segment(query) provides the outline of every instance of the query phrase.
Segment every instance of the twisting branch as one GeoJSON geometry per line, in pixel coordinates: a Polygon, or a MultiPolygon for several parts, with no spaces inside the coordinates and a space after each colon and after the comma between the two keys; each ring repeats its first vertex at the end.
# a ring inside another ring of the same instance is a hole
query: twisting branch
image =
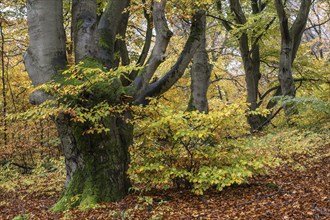
{"type": "MultiPolygon", "coordinates": [[[[137,65],[142,66],[144,65],[146,59],[150,48],[152,36],[153,24],[153,18],[152,13],[148,13],[145,7],[144,10],[144,17],[146,18],[147,24],[147,29],[146,34],[145,43],[139,58],[137,62],[137,65]]],[[[153,6],[151,6],[151,11],[153,10],[153,6]]],[[[143,0],[144,5],[145,4],[145,0],[143,0]]]]}
{"type": "Polygon", "coordinates": [[[194,54],[198,48],[200,44],[201,32],[202,34],[201,28],[203,27],[203,23],[206,22],[206,18],[205,11],[197,11],[193,17],[190,34],[182,52],[181,53],[176,63],[172,67],[162,78],[155,82],[149,85],[147,85],[146,89],[142,90],[140,94],[135,98],[135,102],[140,103],[145,103],[145,97],[151,97],[156,96],[162,94],[168,90],[178,79],[180,79],[191,60],[194,54]]]}
{"type": "Polygon", "coordinates": [[[150,80],[159,66],[165,59],[165,53],[170,40],[173,34],[170,30],[168,26],[166,18],[165,13],[166,0],[159,1],[154,1],[153,6],[153,20],[156,32],[156,39],[154,47],[150,56],[147,62],[143,73],[136,77],[133,83],[139,91],[143,91],[149,83],[150,80]]]}

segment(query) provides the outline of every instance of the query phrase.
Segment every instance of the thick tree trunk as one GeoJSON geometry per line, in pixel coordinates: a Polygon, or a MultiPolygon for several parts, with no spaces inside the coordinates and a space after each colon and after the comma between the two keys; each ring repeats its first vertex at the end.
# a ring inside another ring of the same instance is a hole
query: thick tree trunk
{"type": "Polygon", "coordinates": [[[130,185],[126,172],[128,168],[129,158],[128,147],[132,144],[133,134],[132,125],[126,123],[123,117],[129,117],[129,112],[125,115],[108,117],[103,122],[106,127],[111,129],[108,133],[96,134],[83,134],[89,126],[86,124],[79,124],[71,121],[69,116],[62,114],[57,117],[56,122],[61,140],[63,146],[67,171],[67,178],[66,182],[67,188],[64,194],[54,207],[53,211],[59,211],[67,209],[71,207],[88,205],[107,201],[116,201],[122,199],[128,192],[130,185]],[[77,198],[74,202],[70,202],[72,198],[77,198]]]}
{"type": "Polygon", "coordinates": [[[206,49],[206,14],[202,18],[202,26],[203,24],[200,40],[200,45],[195,54],[193,58],[193,64],[191,70],[191,94],[188,106],[188,110],[198,110],[199,112],[203,112],[208,113],[208,105],[207,94],[211,72],[211,67],[209,61],[208,55],[206,49]]]}
{"type": "MultiPolygon", "coordinates": [[[[97,134],[87,134],[83,133],[92,125],[75,123],[68,115],[60,114],[55,119],[63,148],[67,173],[65,192],[53,209],[57,211],[71,207],[105,201],[113,201],[121,199],[127,194],[130,184],[126,173],[129,161],[128,147],[132,142],[133,135],[132,126],[123,120],[131,115],[128,112],[103,119],[103,125],[111,130],[107,133],[97,134]]],[[[35,86],[49,82],[56,73],[64,69],[66,64],[65,35],[63,25],[62,1],[56,0],[28,0],[27,2],[30,43],[29,48],[25,56],[25,64],[30,77],[35,86]]],[[[96,37],[103,37],[106,30],[115,32],[116,28],[109,30],[103,25],[111,23],[116,27],[117,18],[109,21],[105,18],[101,19],[103,23],[99,27],[101,34],[97,35],[96,12],[95,0],[88,1],[74,1],[73,10],[73,17],[75,41],[75,49],[76,63],[86,57],[97,57],[99,53],[95,54],[99,47],[95,48],[95,42],[99,42],[96,37]]],[[[123,1],[113,1],[102,15],[108,18],[113,18],[108,13],[114,11],[120,16],[128,1],[123,5],[123,1]],[[117,8],[123,9],[118,13],[117,8]]],[[[99,45],[102,49],[101,58],[102,62],[109,61],[110,67],[113,63],[113,49],[99,45]]],[[[52,98],[40,90],[31,95],[31,100],[35,105],[52,98]]],[[[108,102],[115,105],[120,97],[106,97],[108,102]]],[[[88,106],[92,106],[99,101],[96,97],[90,97],[88,106]]],[[[114,83],[109,85],[109,89],[118,90],[114,83]]]]}

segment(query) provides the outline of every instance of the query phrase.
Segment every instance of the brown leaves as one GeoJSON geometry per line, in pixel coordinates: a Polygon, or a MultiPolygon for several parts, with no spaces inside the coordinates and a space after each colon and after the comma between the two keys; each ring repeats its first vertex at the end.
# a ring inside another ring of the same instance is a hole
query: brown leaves
{"type": "MultiPolygon", "coordinates": [[[[285,166],[273,171],[268,176],[260,176],[252,180],[248,184],[226,188],[221,192],[210,191],[203,196],[197,196],[188,191],[169,190],[165,191],[154,191],[141,195],[134,194],[127,196],[122,202],[100,204],[88,211],[72,210],[56,214],[48,211],[58,198],[59,194],[40,193],[40,191],[48,192],[50,186],[42,183],[37,194],[28,187],[35,187],[31,185],[18,188],[15,192],[0,194],[0,219],[10,219],[20,214],[29,214],[31,219],[328,219],[330,215],[330,156],[303,171],[293,170],[289,167],[285,166]]],[[[48,179],[59,177],[55,175],[48,175],[48,179]]],[[[326,146],[324,151],[329,151],[330,146],[326,146]]]]}

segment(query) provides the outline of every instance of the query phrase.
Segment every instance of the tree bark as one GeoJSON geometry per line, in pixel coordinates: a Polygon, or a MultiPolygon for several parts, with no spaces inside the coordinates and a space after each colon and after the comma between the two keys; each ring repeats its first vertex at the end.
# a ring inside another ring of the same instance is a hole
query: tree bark
{"type": "MultiPolygon", "coordinates": [[[[5,60],[4,62],[5,52],[4,50],[5,46],[5,40],[2,21],[0,21],[0,30],[1,46],[1,50],[0,54],[1,60],[1,74],[2,90],[3,108],[2,106],[3,122],[3,129],[4,127],[3,136],[3,143],[6,147],[7,143],[7,122],[6,118],[7,112],[7,101],[6,90],[5,71],[5,60]]],[[[0,19],[2,19],[1,16],[0,19]]]]}
{"type": "Polygon", "coordinates": [[[84,134],[84,130],[88,129],[88,124],[80,124],[72,122],[69,116],[62,114],[57,117],[56,122],[64,151],[66,168],[67,168],[67,176],[66,183],[67,187],[61,198],[53,208],[54,211],[61,211],[72,207],[81,206],[98,203],[98,202],[115,201],[119,200],[126,196],[130,185],[126,172],[128,168],[129,158],[128,147],[132,144],[133,134],[133,127],[125,122],[124,117],[130,117],[128,112],[120,116],[113,116],[106,118],[103,122],[105,127],[110,128],[110,132],[99,134],[84,134]],[[78,197],[76,201],[72,203],[69,201],[74,197],[78,197]]]}
{"type": "MultiPolygon", "coordinates": [[[[104,126],[110,128],[110,132],[101,134],[87,134],[83,133],[92,125],[72,122],[70,116],[63,113],[54,118],[57,126],[63,148],[67,173],[66,184],[66,189],[62,197],[54,207],[55,212],[75,206],[105,201],[114,201],[123,198],[127,193],[130,185],[126,172],[129,160],[128,146],[132,143],[133,133],[132,126],[124,121],[129,116],[127,112],[120,115],[113,115],[103,119],[104,126]],[[72,198],[80,197],[72,204],[72,198]]],[[[30,41],[29,48],[25,57],[25,64],[32,82],[36,86],[46,83],[59,71],[66,67],[65,38],[62,13],[62,1],[54,0],[28,0],[27,4],[28,12],[28,22],[30,41]]],[[[96,39],[94,33],[96,9],[94,0],[89,1],[76,1],[73,9],[75,28],[75,47],[76,63],[87,57],[98,57],[92,50],[96,39]]],[[[40,91],[32,95],[33,104],[38,104],[51,97],[40,91]]],[[[119,8],[124,9],[121,1],[116,5],[114,0],[107,10],[112,11],[119,8]]],[[[92,97],[88,104],[92,106],[102,100],[92,97]]],[[[114,97],[113,100],[107,100],[110,104],[117,105],[119,97],[114,97]]],[[[109,59],[113,61],[113,54],[102,51],[109,59]]],[[[108,87],[114,90],[118,88],[114,84],[108,87]]],[[[105,12],[103,16],[112,17],[105,12]]],[[[116,13],[121,15],[121,11],[116,13]]]]}
{"type": "Polygon", "coordinates": [[[192,111],[193,110],[197,110],[200,112],[208,113],[208,104],[207,93],[212,69],[209,63],[209,58],[206,49],[206,14],[201,18],[203,27],[202,26],[200,41],[200,45],[195,54],[193,58],[193,62],[191,70],[191,92],[190,99],[188,105],[188,110],[192,111]]]}
{"type": "Polygon", "coordinates": [[[63,24],[62,1],[48,0],[27,0],[28,20],[30,43],[24,58],[25,65],[34,86],[37,86],[50,81],[55,73],[66,66],[66,50],[65,41],[66,39],[63,24]]]}
{"type": "MultiPolygon", "coordinates": [[[[297,51],[301,42],[301,38],[307,22],[308,16],[312,2],[311,0],[302,0],[298,14],[291,28],[289,26],[288,16],[285,10],[285,7],[282,0],[274,0],[275,5],[280,24],[281,38],[281,48],[279,70],[278,78],[281,86],[282,95],[289,97],[295,97],[296,93],[295,85],[293,79],[292,66],[296,56],[297,51]]],[[[287,104],[283,106],[287,116],[297,113],[297,107],[293,104],[287,104]]]]}
{"type": "Polygon", "coordinates": [[[190,30],[190,34],[182,52],[181,53],[177,61],[171,68],[162,78],[155,82],[147,85],[144,89],[139,91],[139,95],[135,97],[135,103],[142,104],[146,104],[146,97],[153,97],[158,96],[162,94],[172,87],[183,74],[194,55],[198,48],[199,48],[200,42],[201,33],[203,28],[203,24],[202,19],[206,12],[199,10],[194,15],[192,19],[192,24],[190,30]]]}
{"type": "Polygon", "coordinates": [[[122,16],[125,8],[129,6],[130,0],[109,0],[105,10],[102,15],[98,24],[97,29],[97,55],[94,57],[101,61],[106,67],[111,68],[115,68],[115,59],[114,54],[115,50],[116,34],[118,33],[118,29],[122,20],[122,16]]]}
{"type": "MultiPolygon", "coordinates": [[[[51,0],[53,1],[45,0],[27,0],[27,14],[28,30],[30,41],[28,49],[24,56],[24,62],[25,66],[33,85],[38,86],[51,80],[52,78],[59,70],[64,69],[67,63],[66,58],[66,49],[65,40],[66,40],[63,23],[62,1],[51,0]]],[[[51,97],[41,91],[36,91],[30,95],[30,102],[33,104],[40,104],[51,97]]]]}
{"type": "Polygon", "coordinates": [[[96,43],[95,38],[97,22],[97,4],[96,0],[88,0],[84,1],[78,0],[73,0],[72,9],[72,21],[74,40],[75,62],[76,63],[87,57],[91,57],[95,56],[96,52],[96,43]]]}
{"type": "MultiPolygon", "coordinates": [[[[169,29],[166,18],[165,11],[166,4],[166,0],[162,0],[160,1],[154,1],[153,6],[153,19],[155,27],[156,35],[156,41],[150,56],[143,71],[144,72],[135,78],[134,84],[139,92],[142,92],[143,92],[148,85],[150,80],[161,63],[165,61],[165,53],[168,45],[173,34],[169,29]]],[[[139,93],[135,96],[139,96],[139,93]]]]}
{"type": "MultiPolygon", "coordinates": [[[[104,201],[116,201],[127,195],[130,184],[126,173],[129,161],[128,148],[131,144],[133,139],[133,130],[132,125],[127,123],[125,119],[130,118],[130,112],[127,111],[102,118],[103,125],[111,131],[100,134],[86,134],[86,130],[93,126],[88,122],[82,123],[74,122],[69,114],[61,113],[55,117],[55,120],[63,148],[67,173],[66,188],[61,198],[54,207],[54,211],[59,211],[72,207],[81,206],[104,201]]],[[[36,86],[49,82],[55,74],[66,67],[65,35],[63,26],[62,1],[58,0],[27,0],[28,24],[30,40],[29,48],[25,57],[25,64],[32,82],[36,86]]],[[[127,14],[123,13],[130,2],[129,0],[109,0],[107,7],[97,22],[96,11],[96,0],[81,1],[75,0],[72,9],[74,28],[75,52],[76,64],[85,58],[90,57],[100,62],[109,69],[118,67],[119,63],[115,60],[115,48],[116,36],[119,32],[123,35],[126,29],[119,24],[127,25],[127,14]]],[[[168,90],[182,75],[199,45],[201,15],[199,12],[194,18],[190,36],[182,53],[174,67],[164,76],[162,80],[153,85],[152,90],[146,90],[150,87],[149,81],[162,60],[168,43],[169,38],[172,34],[167,27],[165,16],[165,0],[163,1],[155,1],[156,9],[160,9],[160,14],[156,15],[154,20],[157,31],[160,35],[154,49],[155,53],[149,59],[148,64],[145,69],[149,69],[143,75],[143,79],[147,86],[142,88],[143,100],[148,96],[159,94],[168,90]],[[164,43],[162,38],[166,38],[164,43]]],[[[120,80],[114,77],[106,89],[105,95],[98,89],[90,92],[83,105],[87,108],[92,108],[100,102],[107,102],[112,107],[124,102],[121,98],[123,93],[133,96],[137,89],[132,85],[125,89],[120,80]]],[[[39,104],[51,97],[40,91],[32,95],[33,104],[39,104]]],[[[127,59],[122,56],[122,60],[127,59]]]]}
{"type": "MultiPolygon", "coordinates": [[[[258,37],[254,36],[250,40],[247,33],[241,33],[238,37],[240,51],[244,69],[245,74],[245,78],[247,90],[247,99],[246,99],[249,104],[249,109],[254,112],[258,107],[258,95],[259,81],[261,77],[260,68],[260,50],[258,42],[258,37]],[[250,41],[255,43],[251,46],[248,45],[250,41]]],[[[241,4],[239,0],[230,0],[230,10],[234,15],[235,23],[240,25],[244,25],[247,21],[243,10],[241,4]]],[[[247,115],[247,120],[252,130],[256,130],[262,123],[264,119],[258,115],[252,114],[247,115]]],[[[257,0],[251,1],[252,14],[259,14],[263,9],[261,5],[258,5],[257,0]]],[[[223,21],[223,24],[227,31],[233,30],[231,26],[227,21],[223,21]]],[[[220,11],[222,10],[221,5],[221,1],[217,1],[217,6],[220,11]]]]}

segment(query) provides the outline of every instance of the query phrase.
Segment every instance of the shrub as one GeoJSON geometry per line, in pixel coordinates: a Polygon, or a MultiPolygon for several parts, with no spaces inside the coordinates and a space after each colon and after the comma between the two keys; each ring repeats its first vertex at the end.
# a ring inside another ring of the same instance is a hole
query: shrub
{"type": "Polygon", "coordinates": [[[208,112],[209,114],[200,113],[196,111],[189,112],[172,109],[154,101],[148,106],[143,108],[139,107],[134,107],[135,117],[133,121],[135,128],[135,144],[130,148],[131,158],[131,163],[128,171],[131,179],[135,184],[137,189],[163,188],[164,189],[175,186],[180,187],[189,188],[197,194],[201,194],[209,188],[214,187],[218,190],[222,190],[226,186],[243,183],[246,179],[254,174],[259,173],[264,171],[264,165],[267,158],[251,144],[247,144],[245,136],[249,134],[248,127],[245,116],[247,108],[247,104],[238,104],[224,105],[220,110],[208,112]]]}

